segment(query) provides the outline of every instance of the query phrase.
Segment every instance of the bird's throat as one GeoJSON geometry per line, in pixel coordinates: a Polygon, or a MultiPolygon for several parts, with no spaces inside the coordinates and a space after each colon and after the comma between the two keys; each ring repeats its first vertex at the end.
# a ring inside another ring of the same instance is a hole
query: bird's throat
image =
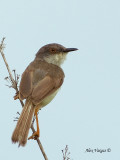
{"type": "Polygon", "coordinates": [[[55,54],[45,57],[44,58],[45,61],[49,63],[51,63],[58,66],[62,66],[60,65],[65,61],[67,53],[58,53],[60,54],[55,54]]]}

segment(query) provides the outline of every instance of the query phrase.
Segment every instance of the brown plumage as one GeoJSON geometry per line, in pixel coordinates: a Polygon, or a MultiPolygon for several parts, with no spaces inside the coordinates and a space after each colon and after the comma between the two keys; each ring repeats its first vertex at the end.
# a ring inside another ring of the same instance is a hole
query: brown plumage
{"type": "Polygon", "coordinates": [[[26,99],[26,102],[19,119],[15,129],[12,136],[12,142],[14,143],[18,142],[20,144],[19,145],[23,146],[26,144],[30,126],[35,109],[37,108],[39,109],[45,106],[53,99],[57,92],[56,92],[58,88],[62,85],[64,77],[64,73],[63,73],[62,69],[55,65],[47,63],[47,62],[39,60],[34,60],[26,69],[23,73],[22,76],[19,89],[19,97],[21,100],[26,99]],[[50,72],[51,70],[49,69],[52,69],[52,72],[50,72]],[[57,69],[57,73],[56,71],[57,69]]]}
{"type": "Polygon", "coordinates": [[[29,65],[23,73],[22,76],[19,89],[19,99],[24,100],[22,99],[26,99],[25,105],[23,109],[12,136],[12,142],[14,143],[18,142],[20,146],[24,146],[26,144],[28,135],[29,129],[30,128],[33,115],[35,112],[37,125],[37,131],[28,139],[33,139],[37,136],[38,138],[39,134],[39,130],[37,113],[39,109],[45,106],[49,103],[50,103],[57,93],[63,82],[64,78],[64,73],[60,66],[63,62],[65,59],[67,52],[78,50],[75,48],[66,48],[58,44],[48,44],[50,45],[43,46],[38,52],[34,61],[29,64],[29,65]]]}

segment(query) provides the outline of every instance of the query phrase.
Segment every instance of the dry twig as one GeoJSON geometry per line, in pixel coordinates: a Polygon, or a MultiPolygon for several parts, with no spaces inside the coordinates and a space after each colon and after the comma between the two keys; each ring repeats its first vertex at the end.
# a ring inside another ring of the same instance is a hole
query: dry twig
{"type": "Polygon", "coordinates": [[[70,156],[69,158],[70,152],[68,150],[68,146],[67,144],[64,150],[62,150],[63,158],[63,160],[70,160],[70,156]]]}
{"type": "MultiPolygon", "coordinates": [[[[15,79],[14,79],[10,70],[10,68],[7,62],[3,51],[5,47],[4,43],[5,37],[3,37],[3,38],[0,45],[0,52],[1,54],[7,69],[9,74],[9,77],[6,77],[5,80],[9,81],[11,84],[12,85],[7,87],[11,87],[15,89],[17,94],[18,90],[18,83],[19,77],[16,73],[15,70],[13,70],[15,79]]],[[[45,160],[48,160],[47,155],[46,155],[43,147],[38,137],[36,140],[41,151],[45,160]]],[[[31,125],[31,129],[34,134],[35,130],[33,126],[33,122],[31,125]]],[[[24,105],[23,101],[20,100],[20,104],[21,102],[22,107],[24,107],[24,105]]]]}

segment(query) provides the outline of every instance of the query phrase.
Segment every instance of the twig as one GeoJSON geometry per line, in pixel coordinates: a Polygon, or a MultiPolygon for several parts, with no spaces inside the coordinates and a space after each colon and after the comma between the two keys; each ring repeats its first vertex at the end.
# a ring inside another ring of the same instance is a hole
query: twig
{"type": "Polygon", "coordinates": [[[68,150],[68,146],[67,144],[64,150],[62,150],[63,158],[63,160],[70,160],[70,156],[69,158],[70,154],[70,152],[68,150]]]}
{"type": "MultiPolygon", "coordinates": [[[[7,62],[3,51],[5,47],[4,44],[5,37],[3,37],[3,38],[0,45],[0,52],[4,61],[9,74],[9,77],[4,78],[7,80],[11,80],[10,81],[12,84],[12,86],[9,86],[15,89],[17,94],[18,91],[18,87],[17,84],[18,86],[18,81],[19,77],[17,74],[17,77],[14,69],[13,72],[14,70],[15,81],[10,70],[10,68],[7,62]]],[[[47,155],[46,155],[42,145],[38,137],[36,140],[41,151],[45,160],[48,160],[47,155]]],[[[35,130],[33,126],[33,122],[31,125],[31,129],[34,134],[35,130]]],[[[24,106],[24,104],[22,100],[20,100],[20,102],[22,106],[23,108],[24,106]]]]}
{"type": "Polygon", "coordinates": [[[5,47],[3,41],[4,43],[5,37],[3,37],[3,38],[0,45],[0,50],[2,57],[4,61],[9,74],[10,79],[12,84],[12,87],[16,90],[18,90],[16,85],[15,80],[14,80],[12,75],[8,64],[6,60],[5,56],[3,52],[3,50],[5,47]]]}
{"type": "MultiPolygon", "coordinates": [[[[41,151],[45,159],[45,160],[49,160],[48,159],[46,155],[42,145],[38,137],[36,140],[41,151]]],[[[31,125],[31,128],[34,134],[35,130],[33,126],[33,122],[31,125]]]]}

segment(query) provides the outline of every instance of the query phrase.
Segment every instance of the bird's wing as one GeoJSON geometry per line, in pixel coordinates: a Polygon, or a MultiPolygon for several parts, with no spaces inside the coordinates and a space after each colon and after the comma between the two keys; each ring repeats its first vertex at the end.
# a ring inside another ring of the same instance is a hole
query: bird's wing
{"type": "Polygon", "coordinates": [[[37,62],[36,61],[32,61],[34,62],[31,62],[24,72],[23,72],[19,88],[19,97],[21,100],[25,99],[29,96],[30,96],[34,87],[34,83],[35,79],[39,79],[36,81],[39,81],[40,77],[43,76],[42,72],[40,72],[40,68],[37,62]],[[37,72],[39,68],[39,72],[37,74],[37,72]],[[35,76],[38,75],[38,77],[35,76]]]}
{"type": "Polygon", "coordinates": [[[39,82],[35,87],[33,90],[32,94],[32,98],[31,96],[33,102],[35,105],[39,104],[42,100],[51,94],[61,86],[63,81],[63,77],[60,77],[62,78],[56,80],[49,76],[46,76],[40,81],[39,82]]]}
{"type": "Polygon", "coordinates": [[[60,74],[60,76],[55,78],[54,76],[49,75],[49,73],[43,76],[42,73],[43,72],[38,72],[37,69],[41,70],[41,68],[37,65],[34,64],[36,63],[31,63],[23,73],[22,76],[20,84],[19,91],[20,99],[25,99],[30,96],[31,97],[34,104],[38,104],[39,103],[46,97],[52,93],[56,90],[62,85],[64,77],[64,73],[62,74],[60,74]],[[42,74],[42,79],[38,78],[37,76],[38,74],[40,78],[42,74]],[[37,83],[34,83],[36,78],[34,77],[37,77],[37,83]]]}
{"type": "Polygon", "coordinates": [[[22,76],[19,88],[19,91],[20,99],[24,99],[28,97],[32,92],[33,85],[32,84],[33,75],[33,71],[29,71],[27,68],[23,73],[22,76]]]}

